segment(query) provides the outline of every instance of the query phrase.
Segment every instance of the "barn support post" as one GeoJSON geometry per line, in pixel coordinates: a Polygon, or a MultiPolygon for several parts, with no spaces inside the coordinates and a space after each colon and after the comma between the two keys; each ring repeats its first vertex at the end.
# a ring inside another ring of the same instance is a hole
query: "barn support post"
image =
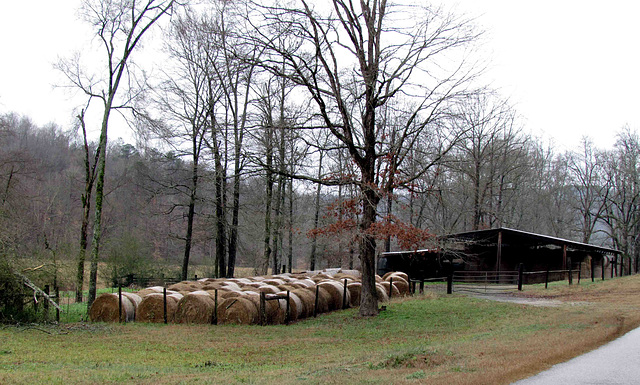
{"type": "Polygon", "coordinates": [[[568,266],[569,267],[568,274],[568,284],[571,285],[572,285],[573,281],[573,272],[571,263],[569,263],[568,266]]]}
{"type": "Polygon", "coordinates": [[[502,255],[502,245],[503,235],[502,231],[498,231],[497,249],[496,260],[497,281],[499,282],[500,280],[501,263],[502,255]]]}
{"type": "Polygon", "coordinates": [[[421,279],[420,282],[419,290],[419,294],[424,294],[424,279],[421,279]]]}
{"type": "Polygon", "coordinates": [[[580,283],[581,277],[582,263],[581,261],[578,266],[578,286],[580,283]]]}
{"type": "Polygon", "coordinates": [[[606,280],[605,279],[605,260],[604,255],[601,261],[601,271],[602,281],[606,280]]]}
{"type": "Polygon", "coordinates": [[[548,265],[545,273],[545,289],[549,288],[548,287],[549,277],[549,272],[550,270],[548,265]]]}
{"type": "MultiPolygon", "coordinates": [[[[567,268],[568,263],[567,258],[567,245],[565,244],[564,243],[562,247],[563,259],[563,270],[566,270],[567,268]]],[[[570,267],[569,268],[570,270],[570,267]]]]}
{"type": "Polygon", "coordinates": [[[595,278],[594,276],[595,272],[595,268],[593,259],[592,257],[590,266],[591,268],[590,274],[591,276],[591,281],[594,282],[595,278]]]}
{"type": "Polygon", "coordinates": [[[163,287],[163,320],[164,324],[167,324],[168,322],[167,311],[167,291],[166,287],[163,287]]]}
{"type": "Polygon", "coordinates": [[[518,266],[518,291],[522,291],[524,272],[524,267],[523,263],[520,263],[518,266]]]}

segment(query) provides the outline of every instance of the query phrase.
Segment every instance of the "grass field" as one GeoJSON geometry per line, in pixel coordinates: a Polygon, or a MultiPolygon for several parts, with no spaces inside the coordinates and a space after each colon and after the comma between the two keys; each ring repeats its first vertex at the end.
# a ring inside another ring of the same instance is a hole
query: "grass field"
{"type": "Polygon", "coordinates": [[[66,384],[84,383],[199,384],[203,383],[312,384],[338,383],[391,384],[414,383],[447,384],[506,384],[534,373],[607,342],[640,324],[640,275],[571,286],[555,284],[546,290],[540,287],[527,287],[522,296],[541,297],[563,301],[560,307],[545,307],[495,302],[454,295],[429,295],[393,300],[379,316],[374,318],[359,318],[355,309],[326,314],[287,326],[185,326],[177,325],[72,323],[59,326],[5,326],[0,329],[0,383],[36,384],[41,383],[66,384]]]}

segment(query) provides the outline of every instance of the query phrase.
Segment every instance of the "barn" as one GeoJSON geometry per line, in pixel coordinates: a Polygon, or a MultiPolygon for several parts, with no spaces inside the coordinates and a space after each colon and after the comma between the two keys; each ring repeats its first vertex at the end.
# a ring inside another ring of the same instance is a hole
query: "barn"
{"type": "Polygon", "coordinates": [[[430,249],[382,253],[378,261],[378,274],[388,271],[403,271],[413,278],[443,277],[452,271],[493,271],[497,272],[516,271],[522,263],[524,270],[530,272],[535,271],[581,269],[588,277],[592,272],[597,276],[601,275],[603,266],[608,269],[612,261],[619,260],[620,251],[605,247],[582,243],[560,238],[508,228],[499,228],[473,231],[445,235],[439,239],[439,247],[430,249]]]}
{"type": "Polygon", "coordinates": [[[618,250],[525,231],[502,227],[500,228],[472,231],[447,235],[442,238],[444,249],[461,257],[465,262],[465,270],[490,271],[512,271],[517,270],[519,265],[523,263],[525,271],[580,269],[590,273],[592,265],[599,273],[603,265],[607,266],[622,253],[618,250]]]}

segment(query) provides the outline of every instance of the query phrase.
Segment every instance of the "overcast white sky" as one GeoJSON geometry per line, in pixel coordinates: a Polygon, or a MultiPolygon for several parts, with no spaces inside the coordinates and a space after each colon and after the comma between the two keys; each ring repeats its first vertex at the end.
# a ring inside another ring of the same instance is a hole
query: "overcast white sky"
{"type": "MultiPolygon", "coordinates": [[[[578,0],[456,0],[458,10],[474,17],[487,32],[485,50],[492,63],[486,78],[510,99],[524,119],[526,130],[544,139],[552,139],[558,149],[576,148],[582,135],[590,136],[600,147],[612,147],[615,133],[627,124],[632,128],[640,130],[640,23],[636,20],[640,14],[640,2],[632,0],[612,0],[604,1],[578,0]]],[[[87,28],[75,17],[79,0],[52,1],[48,0],[4,1],[0,9],[0,113],[12,111],[29,116],[39,125],[53,121],[67,128],[72,120],[72,109],[77,105],[65,91],[52,87],[62,81],[53,66],[59,56],[68,56],[90,38],[87,28]]]]}

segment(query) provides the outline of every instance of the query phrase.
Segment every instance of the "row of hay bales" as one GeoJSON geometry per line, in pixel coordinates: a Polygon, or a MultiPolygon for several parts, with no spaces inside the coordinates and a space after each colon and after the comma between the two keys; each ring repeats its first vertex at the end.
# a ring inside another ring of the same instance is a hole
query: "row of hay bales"
{"type": "MultiPolygon", "coordinates": [[[[265,293],[264,314],[266,318],[263,322],[270,324],[284,323],[287,316],[287,302],[284,298],[289,292],[289,321],[293,321],[311,316],[340,309],[359,306],[361,286],[359,272],[354,270],[346,271],[337,270],[328,272],[292,274],[283,274],[264,277],[211,279],[207,278],[196,281],[184,281],[168,286],[166,292],[166,314],[167,322],[208,324],[214,322],[221,324],[257,324],[260,320],[260,301],[261,293],[265,293]]],[[[100,295],[91,306],[89,316],[92,321],[120,322],[164,322],[165,314],[165,301],[164,288],[160,286],[144,288],[136,293],[122,292],[122,308],[118,306],[118,293],[108,293],[100,295]]],[[[400,272],[391,272],[382,277],[376,275],[376,289],[379,301],[384,302],[389,300],[389,295],[398,296],[410,294],[407,274],[400,272]]]]}

